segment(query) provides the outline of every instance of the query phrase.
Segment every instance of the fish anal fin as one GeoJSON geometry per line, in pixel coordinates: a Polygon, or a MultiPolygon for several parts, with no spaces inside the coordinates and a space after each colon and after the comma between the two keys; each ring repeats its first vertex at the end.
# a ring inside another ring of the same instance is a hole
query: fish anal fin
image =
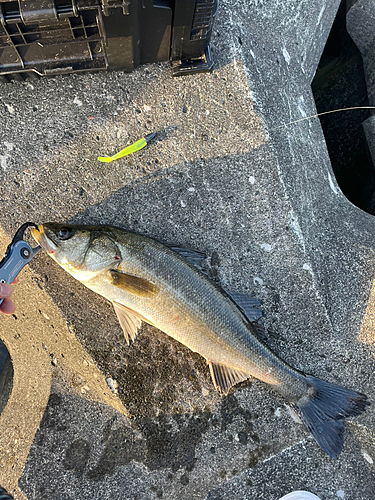
{"type": "Polygon", "coordinates": [[[150,282],[142,278],[128,274],[122,272],[118,270],[111,270],[110,273],[112,280],[113,285],[123,290],[138,296],[143,297],[150,297],[158,293],[159,290],[157,286],[150,282]]]}
{"type": "Polygon", "coordinates": [[[125,339],[128,345],[130,344],[130,340],[134,341],[137,335],[142,322],[143,321],[150,323],[138,313],[118,302],[113,302],[113,306],[120,324],[122,328],[124,333],[125,339]]]}
{"type": "Polygon", "coordinates": [[[218,364],[208,361],[209,366],[211,375],[215,388],[225,395],[227,395],[231,387],[249,378],[249,375],[240,371],[232,369],[223,365],[218,364]]]}

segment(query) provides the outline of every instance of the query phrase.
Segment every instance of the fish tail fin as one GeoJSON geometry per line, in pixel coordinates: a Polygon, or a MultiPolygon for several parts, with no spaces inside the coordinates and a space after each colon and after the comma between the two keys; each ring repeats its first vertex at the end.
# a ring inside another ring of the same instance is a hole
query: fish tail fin
{"type": "Polygon", "coordinates": [[[319,445],[331,458],[336,459],[341,451],[343,445],[344,421],[346,417],[358,415],[364,411],[369,404],[366,395],[323,381],[307,374],[306,378],[310,388],[309,394],[303,397],[296,403],[303,421],[319,445]]]}

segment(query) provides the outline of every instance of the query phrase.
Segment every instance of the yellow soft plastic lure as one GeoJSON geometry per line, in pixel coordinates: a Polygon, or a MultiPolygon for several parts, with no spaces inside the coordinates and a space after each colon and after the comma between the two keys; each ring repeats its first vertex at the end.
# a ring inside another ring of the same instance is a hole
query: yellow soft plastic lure
{"type": "Polygon", "coordinates": [[[99,157],[97,158],[99,161],[108,163],[133,153],[142,149],[155,137],[156,133],[151,133],[143,138],[128,146],[116,154],[112,156],[108,157],[99,157]]]}

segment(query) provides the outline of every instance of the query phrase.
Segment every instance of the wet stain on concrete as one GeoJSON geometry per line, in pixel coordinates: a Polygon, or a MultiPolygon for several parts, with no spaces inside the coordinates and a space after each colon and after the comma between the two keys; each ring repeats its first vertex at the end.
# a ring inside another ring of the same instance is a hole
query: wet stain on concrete
{"type": "Polygon", "coordinates": [[[143,419],[137,424],[146,441],[147,451],[147,455],[145,463],[149,469],[153,470],[165,468],[171,468],[174,473],[181,467],[184,467],[187,471],[191,471],[195,465],[195,450],[201,439],[203,434],[209,429],[212,413],[208,412],[199,412],[192,415],[177,415],[172,418],[162,417],[155,419],[143,419]]]}
{"type": "Polygon", "coordinates": [[[65,458],[63,463],[65,470],[73,470],[76,476],[78,477],[82,476],[87,464],[88,460],[90,456],[90,444],[86,440],[82,439],[78,439],[73,442],[70,445],[67,449],[65,454],[65,458]]]}
{"type": "Polygon", "coordinates": [[[121,426],[115,430],[109,432],[107,436],[104,436],[105,442],[104,449],[96,466],[89,470],[87,474],[88,478],[96,481],[100,481],[107,475],[113,475],[117,467],[127,465],[132,461],[143,462],[146,456],[146,445],[144,440],[131,428],[125,426],[121,426]]]}
{"type": "Polygon", "coordinates": [[[100,481],[107,475],[113,475],[117,467],[126,465],[133,461],[143,463],[149,470],[158,470],[168,468],[175,472],[182,468],[189,472],[194,468],[196,460],[195,455],[196,446],[200,443],[203,434],[209,429],[211,416],[211,412],[201,412],[191,415],[182,415],[170,417],[162,416],[155,418],[136,419],[134,423],[137,430],[124,426],[117,427],[112,430],[107,430],[104,436],[105,447],[96,466],[89,471],[87,475],[91,480],[100,481]]]}
{"type": "Polygon", "coordinates": [[[112,341],[107,343],[105,355],[103,357],[103,345],[100,353],[91,351],[92,356],[96,359],[102,372],[111,376],[118,383],[118,396],[131,417],[137,418],[179,413],[184,414],[186,410],[186,396],[189,400],[192,413],[199,407],[201,411],[206,404],[202,392],[202,383],[211,388],[214,394],[214,388],[211,382],[208,368],[204,359],[153,327],[145,326],[141,331],[135,342],[129,347],[125,344],[121,330],[117,332],[112,341]]]}
{"type": "Polygon", "coordinates": [[[133,416],[153,416],[157,407],[159,412],[163,414],[170,413],[177,399],[176,386],[180,383],[185,381],[189,382],[193,392],[201,393],[201,385],[198,378],[198,372],[207,371],[204,360],[197,355],[191,356],[190,351],[177,342],[173,341],[164,334],[152,328],[147,328],[130,348],[132,352],[122,353],[121,357],[126,366],[126,370],[117,370],[115,376],[119,383],[120,388],[119,395],[124,405],[133,416]]]}
{"type": "Polygon", "coordinates": [[[272,448],[270,445],[265,444],[265,445],[260,446],[254,450],[250,451],[249,456],[248,468],[253,468],[267,456],[268,456],[272,448]]]}
{"type": "Polygon", "coordinates": [[[249,411],[241,407],[234,393],[230,393],[227,397],[223,399],[220,412],[221,418],[221,431],[224,432],[233,421],[235,417],[240,416],[242,417],[243,425],[242,429],[239,430],[237,434],[237,439],[242,445],[247,445],[249,436],[253,442],[258,443],[260,439],[254,431],[254,427],[252,421],[258,418],[258,414],[253,414],[249,411]]]}
{"type": "MultiPolygon", "coordinates": [[[[21,483],[26,490],[33,483],[40,480],[41,464],[35,469],[35,458],[41,456],[50,458],[54,478],[51,484],[43,480],[39,485],[49,491],[60,482],[57,478],[74,477],[88,486],[92,481],[92,488],[107,481],[111,482],[122,467],[121,475],[134,470],[134,466],[147,468],[149,472],[160,471],[165,480],[166,490],[171,483],[181,492],[191,492],[197,472],[205,464],[201,460],[214,459],[217,453],[222,453],[222,443],[226,446],[230,467],[216,471],[222,480],[226,480],[242,471],[244,467],[253,467],[273,452],[269,444],[257,442],[253,427],[259,415],[240,406],[240,395],[233,393],[222,399],[214,411],[208,406],[202,410],[194,409],[190,412],[180,413],[158,414],[154,411],[152,416],[138,416],[128,419],[108,407],[88,402],[80,397],[62,394],[51,394],[51,396],[31,452],[29,468],[34,472],[30,483],[30,469],[21,483]],[[101,422],[99,432],[85,429],[81,415],[95,422],[101,422]],[[233,455],[237,450],[241,458],[239,468],[233,468],[233,455]],[[218,440],[216,449],[212,444],[211,436],[208,440],[210,445],[205,447],[208,437],[212,433],[218,440]]],[[[151,489],[152,483],[149,488],[150,498],[163,498],[167,493],[161,488],[151,489]]],[[[152,408],[145,406],[150,413],[152,408]]]]}
{"type": "Polygon", "coordinates": [[[64,431],[68,428],[65,424],[61,422],[60,408],[59,407],[62,401],[61,395],[55,393],[51,393],[46,409],[40,424],[40,429],[52,429],[59,431],[64,431]]]}

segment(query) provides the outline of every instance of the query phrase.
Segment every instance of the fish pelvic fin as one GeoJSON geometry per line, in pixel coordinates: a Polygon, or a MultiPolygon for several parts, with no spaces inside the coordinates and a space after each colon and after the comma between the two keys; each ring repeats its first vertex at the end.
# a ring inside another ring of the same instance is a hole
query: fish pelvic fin
{"type": "Polygon", "coordinates": [[[249,378],[249,375],[244,373],[219,364],[216,364],[208,360],[208,363],[211,375],[215,388],[220,392],[225,395],[227,395],[231,387],[249,378]]]}
{"type": "Polygon", "coordinates": [[[137,335],[142,322],[142,321],[146,321],[143,317],[131,309],[118,302],[113,302],[113,306],[120,324],[122,328],[124,333],[125,339],[128,345],[130,344],[130,340],[134,341],[137,335]]]}
{"type": "Polygon", "coordinates": [[[331,458],[336,459],[342,450],[344,429],[344,418],[351,416],[355,416],[365,411],[366,406],[370,404],[364,394],[323,381],[312,376],[306,375],[307,382],[310,384],[310,394],[304,396],[298,401],[295,404],[299,411],[303,421],[323,451],[328,454],[331,458]]]}

